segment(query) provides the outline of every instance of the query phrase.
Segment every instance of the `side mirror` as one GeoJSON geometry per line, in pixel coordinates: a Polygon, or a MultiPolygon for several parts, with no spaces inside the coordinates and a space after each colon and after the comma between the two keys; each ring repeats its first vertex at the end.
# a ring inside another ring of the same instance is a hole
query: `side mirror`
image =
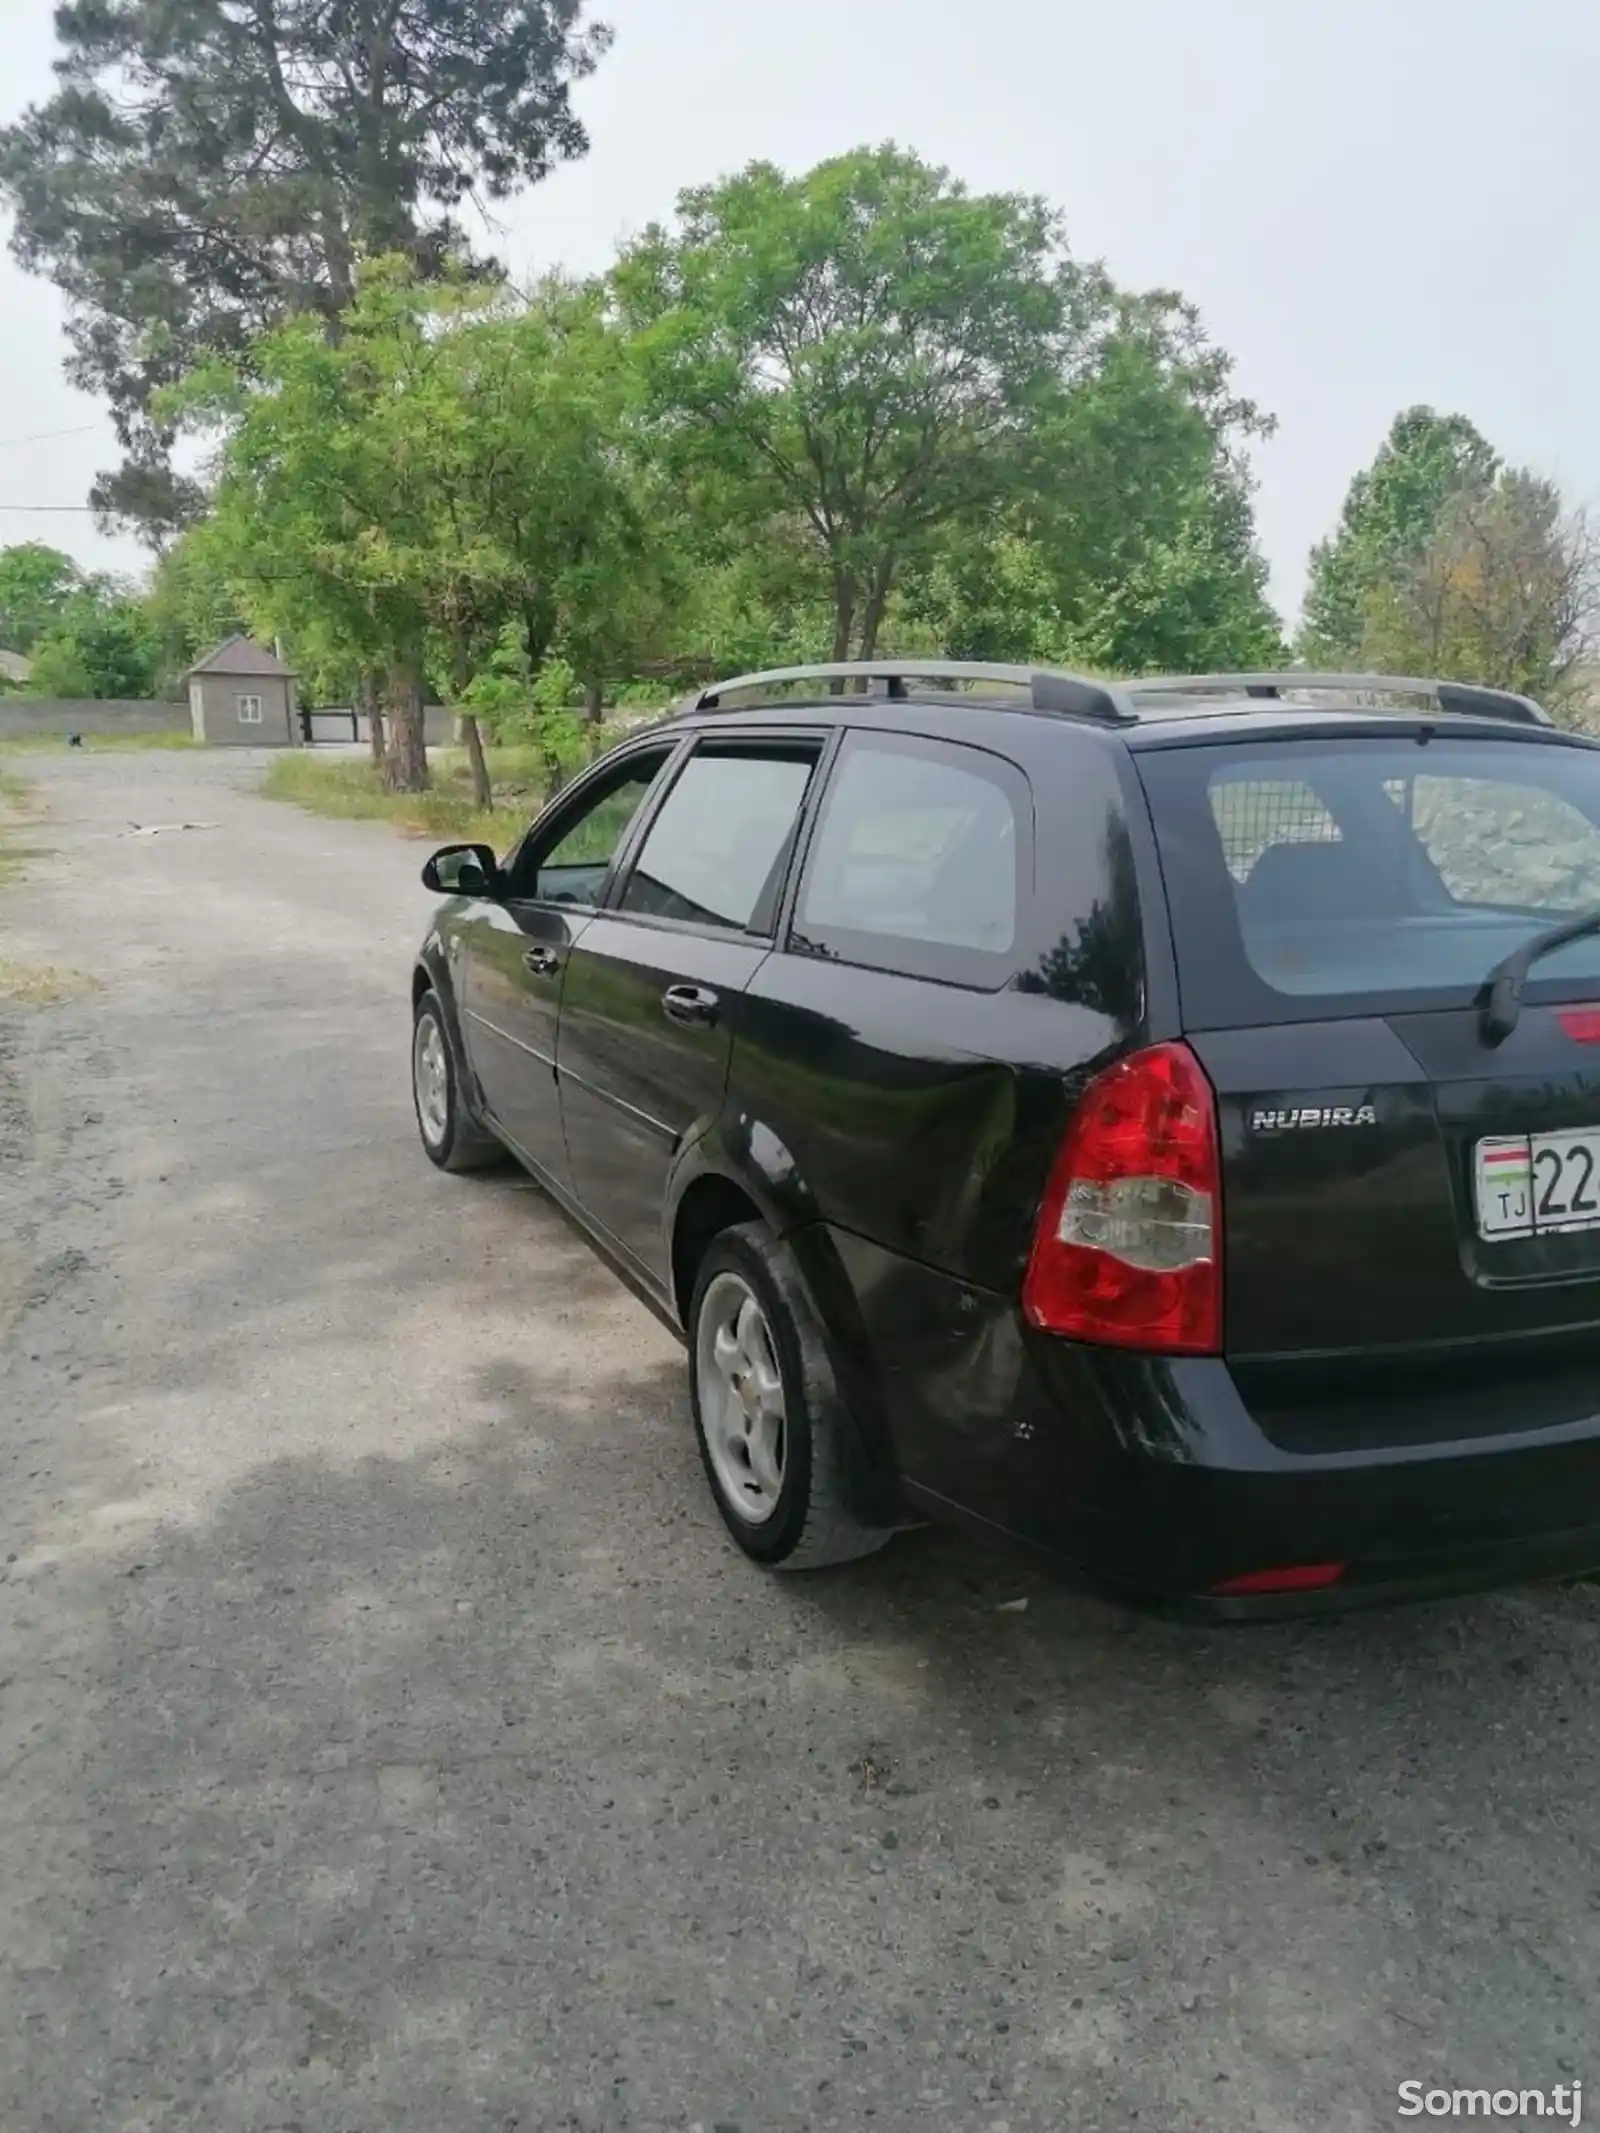
{"type": "Polygon", "coordinates": [[[496,856],[490,847],[480,844],[456,844],[443,847],[429,858],[422,871],[422,880],[425,887],[437,894],[471,897],[489,897],[499,894],[500,872],[496,856]]]}

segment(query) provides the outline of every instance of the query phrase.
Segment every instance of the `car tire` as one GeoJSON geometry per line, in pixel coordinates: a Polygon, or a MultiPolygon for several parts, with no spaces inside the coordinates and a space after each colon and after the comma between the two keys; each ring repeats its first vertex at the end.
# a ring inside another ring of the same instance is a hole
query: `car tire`
{"type": "Polygon", "coordinates": [[[697,1273],[688,1322],[691,1394],[701,1458],[719,1511],[740,1549],[763,1566],[793,1570],[827,1567],[876,1552],[892,1532],[863,1522],[850,1506],[849,1463],[852,1425],[837,1387],[820,1322],[792,1252],[759,1222],[730,1228],[713,1239],[697,1273]]]}
{"type": "Polygon", "coordinates": [[[440,1170],[456,1173],[486,1168],[505,1161],[503,1146],[471,1117],[462,1099],[455,1059],[441,1004],[431,989],[422,995],[415,1008],[412,1050],[412,1090],[415,1115],[425,1154],[440,1170]]]}

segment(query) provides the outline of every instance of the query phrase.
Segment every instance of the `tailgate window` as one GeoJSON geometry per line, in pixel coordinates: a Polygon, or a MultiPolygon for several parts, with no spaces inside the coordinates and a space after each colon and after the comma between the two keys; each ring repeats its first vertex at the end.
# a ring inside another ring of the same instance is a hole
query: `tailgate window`
{"type": "MultiPolygon", "coordinates": [[[[1559,742],[1438,737],[1429,734],[1184,746],[1138,752],[1162,851],[1186,1020],[1193,1028],[1471,1003],[1491,968],[1530,935],[1573,913],[1600,907],[1600,749],[1559,742]]],[[[1600,980],[1600,936],[1573,944],[1541,961],[1529,997],[1592,992],[1600,980]]]]}

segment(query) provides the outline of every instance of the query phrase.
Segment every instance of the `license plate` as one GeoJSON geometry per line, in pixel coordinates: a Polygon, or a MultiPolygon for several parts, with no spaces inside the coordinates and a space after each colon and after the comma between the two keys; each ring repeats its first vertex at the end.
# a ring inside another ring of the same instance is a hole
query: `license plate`
{"type": "Polygon", "coordinates": [[[1491,1138],[1478,1141],[1475,1151],[1475,1198],[1478,1232],[1485,1240],[1600,1229],[1600,1130],[1595,1129],[1555,1134],[1491,1138]]]}

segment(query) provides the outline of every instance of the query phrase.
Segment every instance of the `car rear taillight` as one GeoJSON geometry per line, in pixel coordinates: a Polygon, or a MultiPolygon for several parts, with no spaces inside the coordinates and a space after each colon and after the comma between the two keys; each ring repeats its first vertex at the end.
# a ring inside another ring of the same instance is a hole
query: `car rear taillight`
{"type": "Polygon", "coordinates": [[[1600,1044],[1600,1007],[1592,1006],[1560,1008],[1556,1009],[1556,1019],[1563,1031],[1576,1042],[1583,1044],[1600,1044]]]}
{"type": "Polygon", "coordinates": [[[1035,1327],[1075,1339],[1165,1353],[1216,1353],[1221,1342],[1220,1173],[1215,1095],[1195,1055],[1183,1043],[1170,1041],[1122,1059],[1091,1082],[1073,1115],[1043,1198],[1022,1294],[1024,1314],[1035,1327]]]}

